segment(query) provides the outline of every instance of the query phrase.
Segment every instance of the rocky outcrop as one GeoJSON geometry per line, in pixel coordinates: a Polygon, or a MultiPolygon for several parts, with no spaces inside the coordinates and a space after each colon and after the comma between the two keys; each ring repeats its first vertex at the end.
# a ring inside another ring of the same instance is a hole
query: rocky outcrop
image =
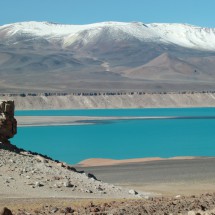
{"type": "Polygon", "coordinates": [[[5,207],[1,210],[0,211],[0,215],[13,215],[10,209],[9,209],[5,207]]]}
{"type": "Polygon", "coordinates": [[[4,144],[7,143],[9,143],[8,139],[12,138],[17,132],[17,122],[15,118],[14,117],[14,112],[15,108],[14,101],[0,101],[0,142],[4,144]]]}

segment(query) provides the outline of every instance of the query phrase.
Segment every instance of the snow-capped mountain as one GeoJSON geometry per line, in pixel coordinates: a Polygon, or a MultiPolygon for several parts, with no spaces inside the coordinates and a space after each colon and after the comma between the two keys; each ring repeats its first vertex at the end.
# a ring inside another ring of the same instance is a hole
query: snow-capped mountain
{"type": "Polygon", "coordinates": [[[119,40],[128,40],[135,39],[146,42],[152,42],[177,45],[183,47],[202,50],[215,51],[215,29],[209,28],[205,28],[184,24],[160,24],[156,23],[150,24],[146,24],[138,22],[129,23],[117,22],[107,22],[84,25],[65,25],[46,22],[22,22],[18,23],[5,25],[0,27],[0,31],[4,36],[5,39],[11,37],[16,38],[22,35],[28,38],[42,37],[48,40],[57,39],[61,42],[64,47],[69,46],[76,42],[82,40],[84,44],[91,43],[98,38],[103,37],[103,39],[119,40]]]}
{"type": "Polygon", "coordinates": [[[0,90],[21,91],[28,89],[33,89],[33,91],[48,91],[99,90],[120,89],[153,90],[171,90],[171,91],[184,89],[201,90],[215,89],[215,29],[198,27],[186,24],[162,24],[157,23],[149,24],[138,22],[125,23],[119,22],[107,22],[84,25],[65,25],[46,22],[23,22],[0,26],[0,90]]]}

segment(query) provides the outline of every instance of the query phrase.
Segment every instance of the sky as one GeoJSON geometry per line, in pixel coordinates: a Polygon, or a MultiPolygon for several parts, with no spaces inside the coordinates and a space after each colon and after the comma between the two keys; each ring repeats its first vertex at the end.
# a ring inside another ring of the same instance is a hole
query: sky
{"type": "Polygon", "coordinates": [[[160,23],[185,23],[205,27],[211,27],[215,28],[215,15],[214,11],[215,5],[215,0],[1,0],[0,5],[0,25],[23,21],[45,21],[68,24],[86,24],[107,21],[117,21],[128,22],[137,21],[147,23],[159,22],[160,23]]]}

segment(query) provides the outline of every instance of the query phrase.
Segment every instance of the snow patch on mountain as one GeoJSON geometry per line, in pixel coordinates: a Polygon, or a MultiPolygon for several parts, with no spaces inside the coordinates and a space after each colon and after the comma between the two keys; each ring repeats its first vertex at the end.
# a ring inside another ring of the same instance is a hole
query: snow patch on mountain
{"type": "Polygon", "coordinates": [[[156,32],[169,43],[175,44],[184,47],[192,48],[197,49],[203,49],[208,50],[215,51],[215,29],[209,28],[204,28],[196,26],[185,24],[169,24],[161,23],[163,24],[158,23],[154,23],[152,24],[148,24],[148,26],[156,32]]]}
{"type": "Polygon", "coordinates": [[[84,45],[90,43],[97,42],[97,39],[120,41],[136,39],[145,42],[154,42],[164,44],[178,45],[183,47],[201,50],[215,51],[215,29],[198,27],[186,24],[178,24],[158,23],[146,24],[139,22],[124,23],[122,22],[106,22],[84,25],[65,25],[46,22],[33,22],[23,22],[1,26],[0,27],[0,39],[1,37],[1,32],[9,38],[22,35],[28,37],[41,37],[49,40],[54,39],[58,39],[63,45],[65,47],[69,46],[78,41],[84,45]]]}

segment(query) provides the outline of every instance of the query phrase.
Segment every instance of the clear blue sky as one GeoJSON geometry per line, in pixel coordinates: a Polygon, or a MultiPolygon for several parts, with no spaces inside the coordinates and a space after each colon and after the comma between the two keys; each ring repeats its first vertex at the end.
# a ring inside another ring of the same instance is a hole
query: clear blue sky
{"type": "Polygon", "coordinates": [[[0,5],[0,25],[16,22],[25,21],[48,21],[69,24],[84,24],[105,21],[138,21],[148,23],[155,22],[188,23],[190,24],[208,27],[215,27],[215,0],[1,0],[0,5]]]}

